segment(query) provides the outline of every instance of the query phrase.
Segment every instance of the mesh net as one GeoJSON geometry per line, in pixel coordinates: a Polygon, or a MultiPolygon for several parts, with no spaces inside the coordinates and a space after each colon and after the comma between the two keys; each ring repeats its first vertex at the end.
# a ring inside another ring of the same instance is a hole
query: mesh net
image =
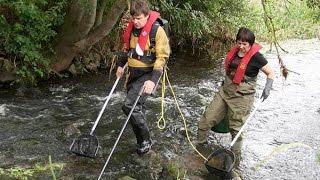
{"type": "Polygon", "coordinates": [[[209,156],[208,161],[205,162],[205,165],[209,172],[213,174],[225,177],[225,176],[229,176],[231,173],[231,171],[234,166],[235,161],[235,157],[234,153],[228,150],[222,148],[218,148],[220,149],[217,149],[209,156]]]}
{"type": "Polygon", "coordinates": [[[91,135],[81,135],[81,136],[75,139],[74,140],[70,147],[71,152],[72,152],[78,155],[88,157],[96,157],[99,147],[99,142],[97,138],[95,136],[91,135]]]}

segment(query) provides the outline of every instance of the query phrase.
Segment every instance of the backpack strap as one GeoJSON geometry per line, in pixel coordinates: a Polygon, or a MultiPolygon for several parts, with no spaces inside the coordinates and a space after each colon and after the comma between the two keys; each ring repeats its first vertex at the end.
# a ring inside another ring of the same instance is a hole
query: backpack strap
{"type": "Polygon", "coordinates": [[[156,41],[155,43],[156,39],[155,41],[156,35],[156,31],[157,33],[158,28],[160,25],[161,24],[157,21],[159,20],[155,21],[153,25],[152,26],[149,37],[150,41],[150,45],[149,49],[151,49],[155,47],[156,41]]]}

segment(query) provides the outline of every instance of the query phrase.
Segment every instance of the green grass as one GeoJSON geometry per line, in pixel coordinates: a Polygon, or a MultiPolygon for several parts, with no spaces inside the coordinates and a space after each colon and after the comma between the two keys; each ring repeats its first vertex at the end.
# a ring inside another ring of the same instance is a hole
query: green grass
{"type": "Polygon", "coordinates": [[[51,156],[49,156],[49,162],[47,163],[38,163],[31,167],[25,167],[17,166],[6,169],[0,168],[0,179],[16,179],[23,180],[34,179],[34,177],[35,175],[44,173],[50,175],[55,179],[55,173],[57,172],[61,172],[62,168],[63,170],[64,164],[62,163],[52,163],[51,160],[51,156]]]}
{"type": "MultiPolygon", "coordinates": [[[[315,18],[318,10],[316,9],[312,9],[308,7],[306,1],[294,0],[290,1],[290,4],[286,1],[279,1],[271,0],[266,3],[268,14],[270,15],[275,26],[277,39],[282,40],[293,38],[298,38],[305,39],[317,37],[317,34],[320,33],[320,23],[318,18],[315,18]]],[[[254,1],[249,4],[247,8],[249,11],[237,21],[239,26],[246,26],[252,29],[255,33],[259,41],[266,41],[271,40],[271,35],[268,31],[264,22],[264,15],[261,3],[260,1],[254,1]]]]}

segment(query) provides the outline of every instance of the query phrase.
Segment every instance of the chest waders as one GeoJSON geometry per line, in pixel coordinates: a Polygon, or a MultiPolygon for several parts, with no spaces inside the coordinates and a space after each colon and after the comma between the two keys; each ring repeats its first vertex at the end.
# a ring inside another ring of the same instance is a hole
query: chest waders
{"type": "MultiPolygon", "coordinates": [[[[227,99],[232,99],[234,98],[236,93],[242,95],[251,95],[255,93],[254,87],[256,86],[256,78],[250,78],[245,76],[244,81],[246,81],[246,83],[242,83],[239,85],[234,84],[229,77],[225,77],[225,82],[227,84],[222,87],[223,88],[222,93],[220,93],[225,101],[230,102],[227,104],[237,104],[237,102],[231,102],[235,100],[229,100],[227,99]]],[[[217,124],[211,128],[211,130],[217,133],[229,133],[230,131],[229,124],[229,118],[231,117],[226,116],[217,124]]],[[[253,101],[253,97],[252,96],[252,100],[248,99],[248,101],[253,101]]]]}
{"type": "Polygon", "coordinates": [[[205,165],[208,171],[213,174],[217,175],[224,179],[227,179],[232,178],[232,170],[234,167],[236,163],[236,155],[230,150],[235,143],[238,139],[245,128],[254,115],[256,111],[262,102],[263,100],[261,99],[260,98],[252,111],[243,125],[230,144],[231,145],[227,148],[217,147],[208,158],[206,162],[205,160],[205,165]]]}

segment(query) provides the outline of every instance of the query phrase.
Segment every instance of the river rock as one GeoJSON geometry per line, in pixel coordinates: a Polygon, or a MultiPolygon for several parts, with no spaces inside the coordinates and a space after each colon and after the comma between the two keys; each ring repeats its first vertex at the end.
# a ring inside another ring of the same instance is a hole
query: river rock
{"type": "Polygon", "coordinates": [[[73,136],[80,135],[81,132],[78,128],[76,123],[74,123],[67,126],[67,127],[62,130],[62,133],[64,137],[69,138],[73,136]]]}

